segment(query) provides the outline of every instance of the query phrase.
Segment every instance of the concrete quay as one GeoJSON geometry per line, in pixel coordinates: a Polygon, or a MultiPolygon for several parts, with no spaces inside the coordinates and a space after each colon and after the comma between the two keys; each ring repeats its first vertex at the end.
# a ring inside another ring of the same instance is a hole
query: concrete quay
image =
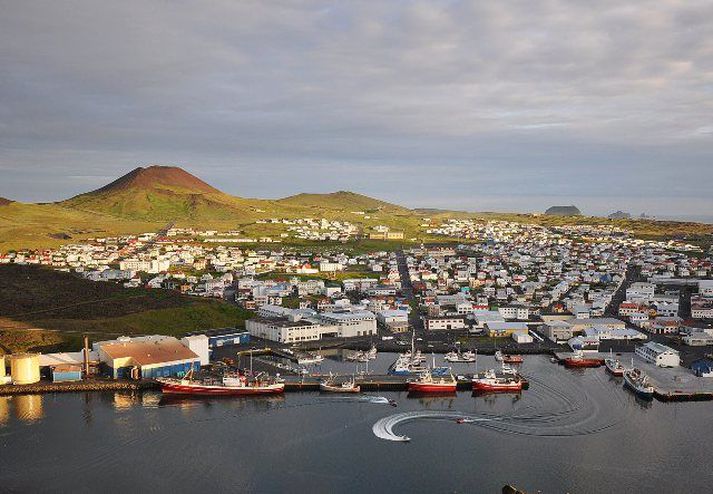
{"type": "MultiPolygon", "coordinates": [[[[631,367],[633,358],[633,366],[642,370],[648,377],[654,387],[654,396],[661,401],[704,401],[713,400],[713,378],[707,377],[699,377],[693,374],[691,370],[685,367],[666,368],[660,367],[643,360],[634,353],[614,353],[614,356],[626,367],[631,367]]],[[[610,357],[611,353],[599,352],[585,352],[586,357],[605,359],[610,357]]],[[[566,358],[572,356],[574,352],[555,352],[555,356],[560,362],[566,358]]],[[[603,368],[599,371],[607,372],[603,368]]]]}

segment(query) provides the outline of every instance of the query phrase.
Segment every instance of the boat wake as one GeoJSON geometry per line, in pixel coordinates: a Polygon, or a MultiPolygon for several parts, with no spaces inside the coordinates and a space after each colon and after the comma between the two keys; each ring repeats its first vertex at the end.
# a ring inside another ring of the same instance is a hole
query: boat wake
{"type": "Polygon", "coordinates": [[[332,396],[324,401],[332,402],[336,401],[341,402],[360,403],[392,405],[395,402],[383,396],[365,395],[355,395],[351,396],[332,396]]]}
{"type": "Polygon", "coordinates": [[[607,392],[607,399],[616,402],[614,406],[602,408],[598,400],[591,397],[580,388],[572,385],[570,376],[550,376],[546,381],[531,377],[531,390],[528,394],[528,402],[503,413],[485,413],[475,414],[450,410],[438,411],[433,410],[398,413],[378,420],[372,427],[373,434],[383,440],[406,442],[411,439],[394,431],[397,426],[406,422],[418,420],[448,420],[454,423],[473,425],[506,434],[545,437],[569,437],[595,434],[614,428],[625,421],[628,406],[620,399],[621,393],[606,391],[607,386],[597,376],[595,386],[598,391],[607,392]]]}
{"type": "Polygon", "coordinates": [[[495,418],[478,417],[460,412],[448,411],[416,411],[414,412],[405,412],[388,416],[379,420],[373,425],[372,430],[377,437],[381,439],[398,442],[406,442],[411,441],[409,437],[395,433],[392,428],[405,422],[420,419],[443,420],[468,420],[463,423],[476,423],[488,421],[499,420],[495,418]]]}

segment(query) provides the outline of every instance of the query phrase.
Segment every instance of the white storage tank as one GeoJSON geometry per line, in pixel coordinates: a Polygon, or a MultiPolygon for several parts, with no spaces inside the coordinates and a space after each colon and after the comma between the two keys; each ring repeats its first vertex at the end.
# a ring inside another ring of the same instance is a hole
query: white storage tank
{"type": "Polygon", "coordinates": [[[5,364],[5,360],[4,356],[0,356],[0,383],[2,380],[2,378],[4,378],[6,374],[5,364]]]}
{"type": "Polygon", "coordinates": [[[40,381],[40,372],[39,355],[26,353],[24,354],[15,354],[10,356],[11,372],[12,383],[16,385],[28,384],[32,384],[40,381]]]}

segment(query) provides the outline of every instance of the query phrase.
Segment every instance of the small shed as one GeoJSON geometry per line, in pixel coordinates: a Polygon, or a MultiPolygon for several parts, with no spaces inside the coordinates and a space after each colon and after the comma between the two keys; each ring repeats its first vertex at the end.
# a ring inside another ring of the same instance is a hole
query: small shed
{"type": "Polygon", "coordinates": [[[695,361],[691,364],[691,368],[694,374],[699,377],[713,377],[713,360],[706,358],[702,358],[695,361]]]}
{"type": "Polygon", "coordinates": [[[80,381],[82,378],[82,367],[78,365],[66,364],[61,364],[63,365],[58,365],[52,368],[52,382],[65,382],[80,381]]]}

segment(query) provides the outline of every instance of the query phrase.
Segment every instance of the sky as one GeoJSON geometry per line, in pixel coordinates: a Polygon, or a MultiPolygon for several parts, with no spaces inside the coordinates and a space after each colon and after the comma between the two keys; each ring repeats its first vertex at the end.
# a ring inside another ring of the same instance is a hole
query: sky
{"type": "Polygon", "coordinates": [[[100,186],[136,167],[157,163],[180,166],[224,191],[238,196],[274,198],[301,192],[357,191],[407,206],[486,211],[540,211],[552,205],[576,204],[585,214],[605,214],[616,210],[663,215],[713,214],[713,1],[481,1],[358,1],[96,1],[0,1],[0,196],[23,201],[56,201],[100,186]]]}

